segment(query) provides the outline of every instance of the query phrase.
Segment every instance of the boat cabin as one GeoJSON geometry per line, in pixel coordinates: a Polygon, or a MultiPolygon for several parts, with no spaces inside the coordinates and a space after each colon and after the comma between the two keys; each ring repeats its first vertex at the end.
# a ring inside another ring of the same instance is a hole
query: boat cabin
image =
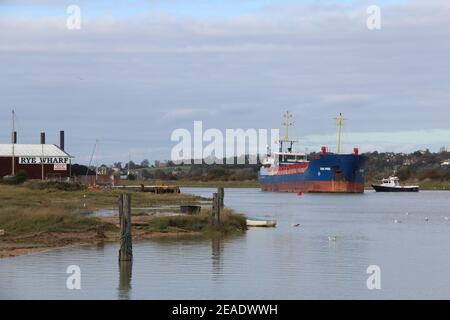
{"type": "Polygon", "coordinates": [[[386,179],[382,179],[382,185],[385,186],[391,186],[395,187],[400,186],[399,179],[400,178],[392,176],[386,179]]]}

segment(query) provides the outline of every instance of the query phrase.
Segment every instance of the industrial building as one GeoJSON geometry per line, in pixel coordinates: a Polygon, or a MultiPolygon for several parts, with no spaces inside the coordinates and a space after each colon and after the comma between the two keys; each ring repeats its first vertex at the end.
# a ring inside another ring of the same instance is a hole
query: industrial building
{"type": "Polygon", "coordinates": [[[12,143],[8,144],[0,144],[0,178],[7,176],[12,176],[21,171],[25,171],[30,179],[41,179],[41,180],[66,178],[71,176],[71,162],[72,156],[65,152],[64,147],[64,131],[60,131],[60,141],[59,146],[52,144],[46,144],[45,139],[45,133],[41,133],[41,144],[21,144],[17,143],[17,133],[13,132],[12,143]]]}

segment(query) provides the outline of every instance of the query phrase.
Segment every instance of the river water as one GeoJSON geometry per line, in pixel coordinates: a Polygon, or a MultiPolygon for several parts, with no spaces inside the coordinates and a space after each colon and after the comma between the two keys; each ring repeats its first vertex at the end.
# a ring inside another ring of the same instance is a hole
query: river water
{"type": "MultiPolygon", "coordinates": [[[[118,245],[114,243],[59,250],[0,260],[0,299],[318,299],[450,299],[450,218],[450,192],[426,191],[405,194],[365,192],[361,195],[352,195],[267,193],[254,189],[225,189],[225,205],[250,216],[275,218],[278,222],[277,228],[252,228],[244,235],[231,238],[208,240],[158,240],[134,242],[134,264],[117,264],[118,245]],[[68,290],[66,268],[71,265],[78,265],[81,271],[81,290],[68,290]],[[372,265],[378,266],[381,289],[369,290],[367,286],[367,268],[372,265]]],[[[210,197],[214,189],[185,188],[181,191],[210,197]]]]}

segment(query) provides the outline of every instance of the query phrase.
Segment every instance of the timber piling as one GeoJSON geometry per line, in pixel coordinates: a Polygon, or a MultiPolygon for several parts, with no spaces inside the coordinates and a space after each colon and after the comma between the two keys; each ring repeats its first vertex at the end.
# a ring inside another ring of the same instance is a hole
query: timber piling
{"type": "Polygon", "coordinates": [[[132,235],[131,212],[131,194],[121,194],[119,197],[119,209],[120,231],[120,240],[119,261],[131,261],[133,256],[132,251],[132,235]]]}

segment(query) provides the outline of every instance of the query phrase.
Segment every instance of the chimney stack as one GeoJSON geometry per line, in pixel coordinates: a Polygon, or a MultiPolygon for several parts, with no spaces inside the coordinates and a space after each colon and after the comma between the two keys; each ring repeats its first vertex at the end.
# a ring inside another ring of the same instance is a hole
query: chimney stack
{"type": "Polygon", "coordinates": [[[45,144],[45,132],[41,132],[40,136],[40,140],[41,144],[45,144]]]}
{"type": "Polygon", "coordinates": [[[60,132],[60,149],[64,151],[65,147],[65,133],[62,129],[60,132]]]}
{"type": "Polygon", "coordinates": [[[17,131],[14,131],[12,137],[12,142],[13,144],[17,144],[17,131]]]}

